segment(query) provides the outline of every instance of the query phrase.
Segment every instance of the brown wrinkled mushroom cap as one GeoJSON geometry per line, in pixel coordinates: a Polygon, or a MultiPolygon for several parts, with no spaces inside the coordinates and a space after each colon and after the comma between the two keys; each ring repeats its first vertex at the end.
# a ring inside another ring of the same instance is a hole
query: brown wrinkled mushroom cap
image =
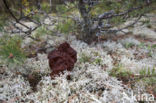
{"type": "Polygon", "coordinates": [[[65,43],[61,44],[60,45],[58,48],[52,51],[48,54],[49,64],[50,67],[52,71],[51,76],[52,78],[54,75],[58,75],[59,73],[64,71],[65,70],[71,71],[73,69],[75,62],[76,64],[77,58],[77,52],[72,48],[70,46],[66,41],[65,43]]]}

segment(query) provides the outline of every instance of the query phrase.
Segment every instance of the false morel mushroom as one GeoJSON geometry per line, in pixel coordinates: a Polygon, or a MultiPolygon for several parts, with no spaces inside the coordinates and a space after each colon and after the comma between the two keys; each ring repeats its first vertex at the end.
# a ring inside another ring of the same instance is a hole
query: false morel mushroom
{"type": "Polygon", "coordinates": [[[51,73],[51,77],[55,77],[54,76],[59,74],[59,73],[64,71],[65,70],[71,71],[73,69],[75,62],[76,64],[77,58],[77,52],[66,42],[62,44],[60,44],[58,48],[52,51],[48,54],[49,64],[50,67],[52,71],[51,73]]]}

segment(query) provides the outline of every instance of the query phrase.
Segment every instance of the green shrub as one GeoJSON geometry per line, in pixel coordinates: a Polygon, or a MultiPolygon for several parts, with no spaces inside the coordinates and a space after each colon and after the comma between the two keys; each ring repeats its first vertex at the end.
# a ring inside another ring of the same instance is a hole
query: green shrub
{"type": "Polygon", "coordinates": [[[16,36],[10,37],[7,35],[3,36],[0,40],[0,56],[1,60],[6,61],[4,62],[8,65],[13,64],[18,64],[18,65],[23,63],[25,58],[24,50],[21,48],[21,43],[22,41],[20,37],[16,36]]]}

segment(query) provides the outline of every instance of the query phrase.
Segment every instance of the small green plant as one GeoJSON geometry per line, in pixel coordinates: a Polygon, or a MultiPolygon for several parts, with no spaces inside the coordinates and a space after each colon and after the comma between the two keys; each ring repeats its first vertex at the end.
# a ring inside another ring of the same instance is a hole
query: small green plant
{"type": "Polygon", "coordinates": [[[135,45],[132,43],[127,43],[124,45],[127,50],[129,48],[135,45]]]}
{"type": "Polygon", "coordinates": [[[25,16],[29,15],[29,14],[31,11],[29,6],[30,4],[28,0],[22,0],[22,4],[25,9],[23,11],[25,16]]]}
{"type": "Polygon", "coordinates": [[[34,35],[32,35],[36,38],[39,38],[44,35],[45,35],[53,33],[49,30],[46,30],[48,29],[44,26],[39,27],[37,30],[36,30],[34,35]]]}
{"type": "Polygon", "coordinates": [[[90,56],[89,56],[84,53],[82,53],[81,56],[80,61],[81,63],[90,62],[91,58],[90,56]]]}
{"type": "Polygon", "coordinates": [[[143,24],[147,24],[147,26],[150,22],[150,20],[143,20],[142,22],[143,24]]]}
{"type": "Polygon", "coordinates": [[[91,52],[95,55],[93,56],[98,56],[101,55],[97,52],[91,52]]]}
{"type": "Polygon", "coordinates": [[[153,50],[154,48],[155,50],[156,46],[155,44],[151,45],[146,45],[143,43],[142,43],[138,46],[139,48],[148,49],[148,54],[146,54],[150,57],[152,57],[153,53],[154,53],[153,50]]]}
{"type": "Polygon", "coordinates": [[[154,50],[156,48],[156,44],[154,44],[151,46],[154,50]]]}
{"type": "Polygon", "coordinates": [[[67,12],[68,8],[64,5],[58,5],[56,8],[57,12],[61,14],[62,13],[63,13],[67,12]]]}
{"type": "Polygon", "coordinates": [[[152,57],[153,51],[153,47],[150,45],[148,45],[147,48],[149,50],[148,55],[150,57],[152,57]]]}
{"type": "Polygon", "coordinates": [[[145,43],[141,42],[140,45],[137,46],[140,48],[145,48],[145,43]]]}
{"type": "Polygon", "coordinates": [[[117,66],[112,69],[109,73],[109,75],[114,76],[112,77],[116,77],[120,80],[124,81],[125,82],[129,81],[130,76],[134,75],[132,74],[133,73],[129,71],[121,65],[119,63],[117,66]]]}
{"type": "Polygon", "coordinates": [[[3,31],[4,29],[5,24],[6,26],[6,18],[8,18],[4,15],[0,17],[0,31],[3,31]]]}
{"type": "Polygon", "coordinates": [[[5,63],[9,65],[12,64],[18,64],[18,65],[23,63],[25,58],[24,50],[21,48],[21,43],[22,41],[20,37],[16,36],[10,37],[6,35],[4,36],[0,39],[0,59],[5,60],[5,63]]]}
{"type": "Polygon", "coordinates": [[[59,22],[57,26],[56,25],[56,29],[60,31],[62,33],[68,34],[68,33],[72,32],[75,27],[74,24],[73,20],[69,19],[64,20],[63,22],[59,22]]]}
{"type": "Polygon", "coordinates": [[[47,14],[50,10],[50,4],[45,2],[40,4],[42,5],[41,6],[42,10],[46,12],[47,14]]]}
{"type": "Polygon", "coordinates": [[[149,69],[146,68],[144,68],[138,73],[142,76],[156,76],[156,71],[154,67],[152,69],[148,68],[149,69]]]}
{"type": "Polygon", "coordinates": [[[94,62],[96,62],[94,63],[100,65],[102,63],[102,59],[100,58],[96,58],[94,62]]]}
{"type": "Polygon", "coordinates": [[[145,68],[140,71],[140,77],[139,81],[143,81],[145,84],[146,89],[152,91],[153,95],[154,94],[156,93],[155,85],[156,87],[155,82],[156,84],[156,69],[154,66],[151,70],[151,68],[145,68]]]}
{"type": "Polygon", "coordinates": [[[144,68],[140,71],[139,75],[140,73],[140,77],[139,81],[144,81],[142,82],[146,83],[146,86],[151,86],[151,87],[155,85],[156,81],[156,69],[154,66],[151,70],[151,68],[144,68]]]}
{"type": "Polygon", "coordinates": [[[38,22],[40,22],[40,19],[42,15],[36,14],[31,17],[38,22]]]}

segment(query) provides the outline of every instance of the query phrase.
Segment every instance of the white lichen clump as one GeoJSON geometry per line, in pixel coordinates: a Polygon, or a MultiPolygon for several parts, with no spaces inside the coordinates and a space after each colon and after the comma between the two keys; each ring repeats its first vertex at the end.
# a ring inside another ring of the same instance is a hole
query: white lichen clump
{"type": "Polygon", "coordinates": [[[27,99],[22,97],[28,96],[27,95],[31,90],[28,82],[24,80],[24,78],[20,76],[15,77],[14,78],[12,74],[10,74],[9,77],[7,77],[0,82],[0,88],[1,86],[0,91],[0,101],[4,101],[2,103],[4,102],[5,103],[6,100],[7,102],[8,103],[16,103],[17,101],[20,102],[24,101],[27,99]]]}
{"type": "Polygon", "coordinates": [[[31,100],[35,100],[36,103],[42,102],[47,103],[49,102],[54,103],[62,103],[60,102],[67,103],[67,102],[74,103],[86,103],[84,102],[91,103],[99,103],[115,101],[116,102],[129,102],[129,100],[123,96],[125,96],[125,93],[128,97],[132,91],[127,91],[121,83],[114,78],[109,77],[107,73],[108,72],[103,71],[99,66],[87,64],[80,64],[82,65],[76,64],[76,66],[72,72],[64,72],[64,74],[60,76],[55,78],[55,80],[50,80],[52,79],[48,76],[43,77],[38,86],[38,91],[37,93],[33,93],[27,96],[28,99],[31,100]],[[69,74],[71,76],[71,80],[67,80],[66,78],[69,74]]]}
{"type": "Polygon", "coordinates": [[[138,42],[138,40],[131,37],[124,39],[118,41],[120,42],[124,45],[129,44],[136,45],[140,45],[141,44],[139,40],[138,42]]]}
{"type": "MultiPolygon", "coordinates": [[[[28,103],[82,103],[106,103],[110,102],[117,103],[132,103],[137,102],[130,96],[134,91],[122,84],[122,82],[113,77],[109,76],[108,71],[114,68],[114,64],[115,59],[118,60],[118,63],[123,65],[127,69],[134,73],[138,73],[141,69],[147,66],[150,67],[154,66],[146,63],[140,61],[140,62],[134,59],[134,55],[128,50],[124,48],[123,44],[111,41],[107,41],[93,46],[87,44],[81,41],[77,41],[74,37],[68,39],[68,41],[71,45],[77,52],[77,62],[74,67],[73,71],[70,72],[66,71],[62,74],[54,79],[51,79],[51,77],[46,75],[42,77],[42,79],[37,86],[37,92],[32,92],[29,84],[27,80],[20,76],[12,75],[9,74],[6,78],[5,75],[3,79],[0,83],[0,101],[5,102],[5,101],[13,103],[17,103],[21,102],[28,103]],[[81,62],[83,54],[88,57],[86,62],[81,62]],[[67,78],[70,76],[69,80],[67,78]]],[[[38,54],[37,57],[27,59],[24,65],[33,71],[37,71],[40,73],[50,73],[50,69],[48,63],[47,54],[38,54]]],[[[47,45],[56,46],[58,45],[55,43],[61,43],[61,40],[65,41],[63,38],[59,39],[58,37],[54,39],[50,39],[46,41],[50,44],[47,45]]],[[[137,45],[140,43],[136,42],[134,43],[137,45]]]]}
{"type": "Polygon", "coordinates": [[[25,65],[26,65],[32,69],[31,71],[34,71],[42,73],[49,73],[50,71],[49,65],[47,57],[47,54],[38,54],[36,58],[30,58],[26,60],[25,65]]]}

